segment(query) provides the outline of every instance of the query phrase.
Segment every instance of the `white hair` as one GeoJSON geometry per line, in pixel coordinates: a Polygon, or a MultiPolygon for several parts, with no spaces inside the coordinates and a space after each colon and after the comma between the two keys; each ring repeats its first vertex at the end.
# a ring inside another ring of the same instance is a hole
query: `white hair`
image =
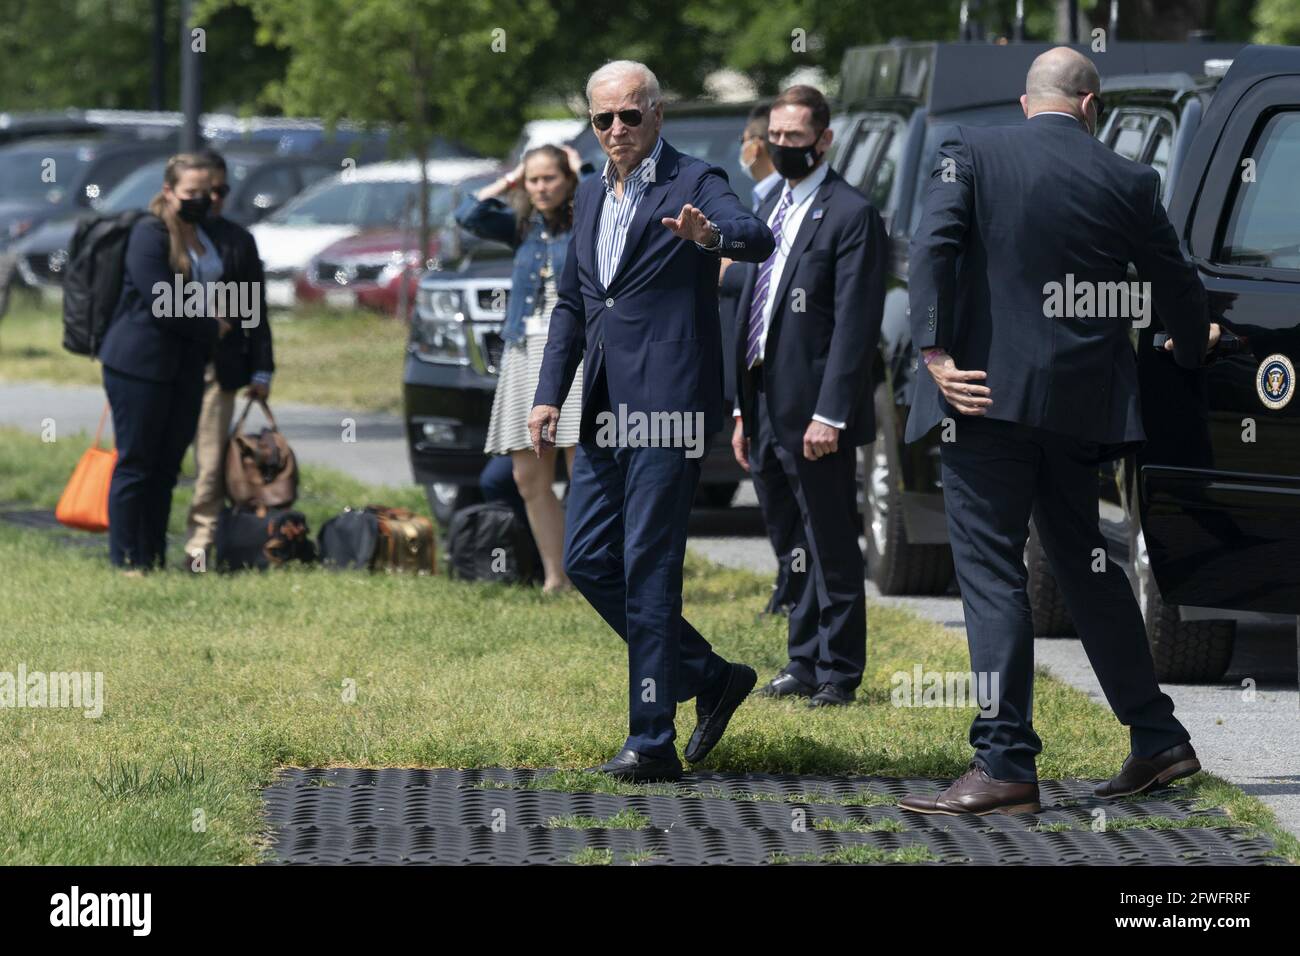
{"type": "Polygon", "coordinates": [[[597,86],[610,81],[630,77],[635,78],[637,91],[644,99],[647,108],[658,102],[660,98],[660,88],[656,76],[645,64],[630,60],[615,60],[605,64],[590,74],[586,84],[586,96],[589,107],[591,106],[593,89],[597,86]]]}

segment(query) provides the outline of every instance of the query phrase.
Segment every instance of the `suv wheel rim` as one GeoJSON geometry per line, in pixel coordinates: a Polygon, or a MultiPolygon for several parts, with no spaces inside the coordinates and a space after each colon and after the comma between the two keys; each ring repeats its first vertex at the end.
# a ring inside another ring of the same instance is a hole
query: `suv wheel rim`
{"type": "Polygon", "coordinates": [[[874,547],[877,554],[883,555],[886,547],[886,524],[888,519],[889,473],[888,458],[883,443],[883,436],[878,436],[872,454],[872,464],[868,482],[870,513],[870,528],[874,547]]]}

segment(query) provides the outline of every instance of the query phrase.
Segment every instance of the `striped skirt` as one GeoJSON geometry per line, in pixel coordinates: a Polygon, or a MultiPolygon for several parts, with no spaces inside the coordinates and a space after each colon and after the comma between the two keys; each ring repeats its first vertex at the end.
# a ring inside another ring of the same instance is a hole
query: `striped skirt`
{"type": "MultiPolygon", "coordinates": [[[[532,446],[527,424],[532,408],[547,338],[546,334],[535,334],[508,345],[504,352],[484,449],[487,454],[507,454],[516,450],[531,450],[532,446]]],[[[580,362],[569,395],[561,409],[556,445],[562,448],[578,445],[581,413],[582,367],[580,362]]]]}

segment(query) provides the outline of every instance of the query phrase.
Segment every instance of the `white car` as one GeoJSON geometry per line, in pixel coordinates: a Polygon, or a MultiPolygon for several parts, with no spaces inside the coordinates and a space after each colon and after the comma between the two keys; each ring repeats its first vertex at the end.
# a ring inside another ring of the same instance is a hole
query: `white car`
{"type": "MultiPolygon", "coordinates": [[[[294,276],[318,253],[338,240],[369,229],[418,228],[418,211],[415,207],[419,184],[419,161],[401,161],[370,164],[348,169],[303,191],[252,228],[263,263],[268,307],[290,308],[294,303],[294,276]]],[[[452,185],[467,177],[485,174],[498,168],[498,161],[487,159],[446,159],[427,162],[427,175],[432,187],[430,197],[431,214],[436,222],[439,213],[446,213],[452,185]]]]}

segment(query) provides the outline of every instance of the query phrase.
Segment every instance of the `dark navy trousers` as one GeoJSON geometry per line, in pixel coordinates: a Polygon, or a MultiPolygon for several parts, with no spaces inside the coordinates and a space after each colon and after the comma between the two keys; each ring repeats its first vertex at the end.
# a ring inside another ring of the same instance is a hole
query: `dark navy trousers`
{"type": "Polygon", "coordinates": [[[841,444],[839,450],[813,462],[781,446],[776,438],[765,389],[758,384],[755,407],[757,420],[753,438],[776,459],[795,503],[800,523],[799,546],[803,548],[803,587],[789,616],[787,673],[814,687],[829,683],[848,693],[854,691],[861,683],[866,657],[865,565],[857,537],[863,523],[857,506],[856,449],[841,444]]]}
{"type": "Polygon", "coordinates": [[[566,502],[565,571],[575,586],[628,646],[629,732],[624,747],[656,758],[674,755],[676,705],[701,694],[714,694],[727,672],[727,664],[682,615],[682,573],[689,515],[704,458],[688,458],[683,448],[602,447],[585,436],[578,448],[566,502]]]}
{"type": "Polygon", "coordinates": [[[976,759],[996,779],[1015,781],[1036,781],[1035,758],[1043,746],[1032,725],[1034,639],[1023,555],[1031,516],[1087,655],[1109,704],[1121,723],[1129,727],[1133,754],[1146,758],[1189,739],[1189,734],[1173,714],[1173,701],[1158,687],[1141,613],[1124,570],[1106,557],[1103,570],[1098,556],[1107,554],[1098,519],[1098,444],[1011,422],[978,417],[958,417],[955,442],[941,442],[942,475],[947,522],[963,604],[972,669],[977,675],[997,675],[996,713],[977,715],[969,732],[976,759]]]}
{"type": "Polygon", "coordinates": [[[118,456],[109,492],[109,535],[110,559],[113,565],[146,569],[165,564],[166,535],[172,496],[184,455],[195,435],[205,386],[201,372],[166,384],[127,375],[103,367],[103,380],[111,410],[118,456]]]}
{"type": "MultiPolygon", "coordinates": [[[[760,416],[751,436],[748,459],[752,482],[770,542],[778,561],[778,573],[768,609],[796,606],[810,577],[806,559],[808,552],[800,509],[789,480],[776,453],[776,439],[766,414],[760,416]],[[796,555],[802,555],[804,559],[796,561],[796,555]],[[797,563],[799,570],[791,568],[797,563]]],[[[754,372],[761,375],[761,366],[754,372]]]]}

